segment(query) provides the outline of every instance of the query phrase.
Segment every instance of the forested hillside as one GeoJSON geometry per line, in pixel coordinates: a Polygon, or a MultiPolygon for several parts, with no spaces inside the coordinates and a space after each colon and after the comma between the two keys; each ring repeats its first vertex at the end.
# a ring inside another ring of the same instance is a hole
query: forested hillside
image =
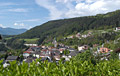
{"type": "Polygon", "coordinates": [[[101,15],[103,14],[101,14],[94,16],[82,17],[67,19],[60,20],[50,21],[46,23],[44,23],[44,24],[31,29],[24,33],[16,37],[27,38],[34,38],[38,37],[38,38],[40,37],[52,35],[56,36],[61,35],[67,35],[72,33],[76,31],[78,32],[87,30],[92,29],[103,29],[110,28],[118,26],[120,26],[120,10],[114,12],[112,12],[105,14],[101,15]]]}
{"type": "Polygon", "coordinates": [[[58,20],[50,21],[39,26],[37,26],[33,28],[22,34],[15,36],[14,39],[28,39],[39,38],[38,42],[37,40],[38,44],[40,44],[46,39],[53,39],[55,37],[64,37],[72,34],[78,32],[83,32],[87,30],[96,30],[94,29],[99,30],[97,29],[101,30],[99,29],[103,30],[111,28],[114,28],[120,26],[120,10],[116,10],[118,11],[108,13],[106,14],[99,14],[95,16],[91,16],[81,17],[68,19],[58,20]]]}

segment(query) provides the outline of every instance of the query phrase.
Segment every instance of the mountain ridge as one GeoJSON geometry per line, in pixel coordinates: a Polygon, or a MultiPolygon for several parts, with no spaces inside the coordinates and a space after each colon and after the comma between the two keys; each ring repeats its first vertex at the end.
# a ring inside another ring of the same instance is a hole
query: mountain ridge
{"type": "Polygon", "coordinates": [[[23,33],[27,31],[27,29],[19,29],[9,28],[11,27],[4,28],[0,27],[0,34],[5,35],[17,35],[23,33]]]}

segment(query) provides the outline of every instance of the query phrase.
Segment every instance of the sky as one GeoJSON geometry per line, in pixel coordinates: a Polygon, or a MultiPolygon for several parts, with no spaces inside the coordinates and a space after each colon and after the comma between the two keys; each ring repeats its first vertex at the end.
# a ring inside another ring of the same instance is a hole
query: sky
{"type": "Polygon", "coordinates": [[[0,27],[7,28],[5,27],[9,27],[19,29],[23,28],[28,29],[29,29],[42,24],[48,21],[52,20],[68,18],[79,17],[85,16],[89,16],[98,14],[102,14],[113,11],[118,10],[120,9],[120,0],[0,0],[0,27]]]}

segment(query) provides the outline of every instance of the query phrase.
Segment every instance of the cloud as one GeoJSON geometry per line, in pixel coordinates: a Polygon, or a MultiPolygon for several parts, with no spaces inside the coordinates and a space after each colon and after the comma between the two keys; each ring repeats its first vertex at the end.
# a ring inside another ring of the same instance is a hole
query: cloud
{"type": "Polygon", "coordinates": [[[14,26],[20,25],[18,23],[14,23],[14,26]]]}
{"type": "Polygon", "coordinates": [[[2,24],[0,24],[0,27],[5,28],[7,28],[2,24]]]}
{"type": "Polygon", "coordinates": [[[29,19],[25,20],[17,21],[18,22],[36,22],[41,20],[39,19],[29,19]]]}
{"type": "Polygon", "coordinates": [[[8,9],[8,11],[13,12],[28,12],[28,9],[20,8],[16,8],[18,9],[8,9]]]}
{"type": "Polygon", "coordinates": [[[8,2],[4,2],[6,3],[0,3],[0,6],[9,6],[13,5],[17,5],[19,4],[8,2]]]}
{"type": "Polygon", "coordinates": [[[24,29],[29,29],[33,27],[34,26],[31,26],[27,24],[19,22],[16,22],[12,25],[14,25],[14,28],[21,29],[26,28],[24,29]]]}
{"type": "Polygon", "coordinates": [[[38,5],[47,9],[50,13],[49,12],[50,19],[54,19],[67,18],[75,17],[84,16],[95,15],[100,13],[100,14],[113,11],[120,9],[119,3],[120,5],[120,0],[42,0],[44,1],[39,0],[35,0],[38,5]]]}
{"type": "Polygon", "coordinates": [[[25,26],[24,23],[16,23],[15,21],[14,26],[25,26]]]}

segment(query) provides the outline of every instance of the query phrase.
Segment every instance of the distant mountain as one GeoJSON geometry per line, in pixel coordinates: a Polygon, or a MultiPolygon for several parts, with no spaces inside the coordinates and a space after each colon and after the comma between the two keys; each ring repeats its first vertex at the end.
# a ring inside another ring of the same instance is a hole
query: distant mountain
{"type": "Polygon", "coordinates": [[[4,28],[0,27],[0,34],[5,35],[17,35],[23,33],[27,31],[26,29],[20,29],[8,28],[4,28]]]}

